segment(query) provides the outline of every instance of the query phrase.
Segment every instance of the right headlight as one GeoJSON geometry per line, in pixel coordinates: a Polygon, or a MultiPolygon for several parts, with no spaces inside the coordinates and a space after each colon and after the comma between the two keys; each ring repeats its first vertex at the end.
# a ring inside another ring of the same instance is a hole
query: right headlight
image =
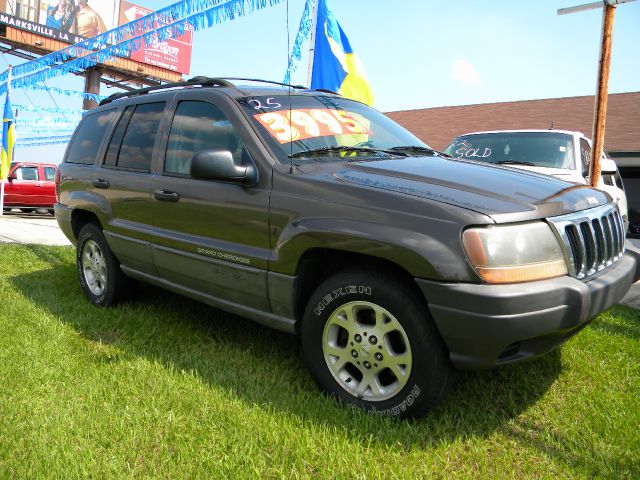
{"type": "Polygon", "coordinates": [[[488,283],[512,283],[546,279],[568,274],[567,266],[561,246],[548,225],[542,221],[530,223],[507,225],[496,225],[470,228],[464,231],[462,236],[463,246],[472,265],[481,278],[488,283]]]}

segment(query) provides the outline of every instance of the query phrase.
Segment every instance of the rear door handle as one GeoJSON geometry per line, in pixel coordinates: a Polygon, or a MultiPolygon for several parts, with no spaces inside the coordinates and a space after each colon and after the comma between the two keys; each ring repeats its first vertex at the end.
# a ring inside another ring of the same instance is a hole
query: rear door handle
{"type": "Polygon", "coordinates": [[[106,189],[110,187],[110,185],[108,181],[106,180],[98,179],[93,181],[93,186],[97,188],[106,189]]]}
{"type": "Polygon", "coordinates": [[[163,190],[155,190],[154,194],[155,198],[162,201],[177,202],[179,199],[179,193],[163,190]]]}

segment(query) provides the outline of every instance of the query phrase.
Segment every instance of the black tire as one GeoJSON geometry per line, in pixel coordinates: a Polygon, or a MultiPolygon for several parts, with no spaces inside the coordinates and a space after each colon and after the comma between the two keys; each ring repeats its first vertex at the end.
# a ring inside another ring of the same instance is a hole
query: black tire
{"type": "Polygon", "coordinates": [[[20,208],[19,211],[23,213],[30,213],[34,211],[36,209],[32,208],[20,208]]]}
{"type": "Polygon", "coordinates": [[[53,209],[48,209],[48,213],[53,216],[55,216],[55,210],[53,209]]]}
{"type": "Polygon", "coordinates": [[[100,227],[93,223],[88,223],[82,227],[79,233],[76,250],[76,263],[80,284],[85,295],[93,304],[101,306],[110,306],[125,298],[129,282],[127,278],[122,272],[118,262],[107,243],[100,227]]]}
{"type": "Polygon", "coordinates": [[[448,352],[429,314],[426,302],[400,278],[362,269],[350,269],[334,275],[321,284],[312,295],[306,307],[300,331],[304,360],[319,388],[342,402],[385,415],[404,418],[422,416],[444,399],[455,382],[456,372],[450,362],[448,352]]]}

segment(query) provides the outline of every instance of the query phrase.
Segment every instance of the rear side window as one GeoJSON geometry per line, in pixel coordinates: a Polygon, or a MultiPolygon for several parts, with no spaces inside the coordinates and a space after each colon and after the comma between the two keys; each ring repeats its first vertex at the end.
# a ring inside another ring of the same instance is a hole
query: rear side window
{"type": "Polygon", "coordinates": [[[45,180],[50,181],[54,181],[55,177],[55,168],[51,167],[44,167],[44,174],[45,180]]]}
{"type": "Polygon", "coordinates": [[[128,106],[125,110],[118,122],[111,139],[106,155],[104,163],[105,166],[116,166],[123,138],[134,110],[136,106],[128,106]]]}
{"type": "Polygon", "coordinates": [[[68,153],[65,162],[69,163],[84,164],[93,164],[97,155],[102,139],[115,114],[115,110],[109,110],[86,116],[78,128],[79,128],[69,147],[68,153]]]}
{"type": "MultiPolygon", "coordinates": [[[[116,164],[117,167],[144,171],[150,171],[154,145],[162,118],[162,114],[165,106],[165,102],[138,104],[137,105],[127,125],[117,157],[116,164]]],[[[127,121],[126,111],[121,120],[121,123],[127,121]]],[[[114,132],[114,138],[119,133],[114,132]]],[[[113,145],[113,141],[110,147],[110,151],[113,145]]],[[[117,129],[120,130],[120,124],[117,129]]]]}

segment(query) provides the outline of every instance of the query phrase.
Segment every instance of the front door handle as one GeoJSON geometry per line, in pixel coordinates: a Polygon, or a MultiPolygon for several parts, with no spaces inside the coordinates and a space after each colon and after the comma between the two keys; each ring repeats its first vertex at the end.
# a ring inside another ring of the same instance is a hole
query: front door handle
{"type": "Polygon", "coordinates": [[[107,180],[97,179],[95,180],[93,180],[93,186],[97,188],[106,189],[108,189],[110,186],[109,182],[107,180]]]}
{"type": "Polygon", "coordinates": [[[155,190],[154,194],[155,198],[162,201],[177,202],[179,199],[179,193],[163,190],[155,190]]]}

